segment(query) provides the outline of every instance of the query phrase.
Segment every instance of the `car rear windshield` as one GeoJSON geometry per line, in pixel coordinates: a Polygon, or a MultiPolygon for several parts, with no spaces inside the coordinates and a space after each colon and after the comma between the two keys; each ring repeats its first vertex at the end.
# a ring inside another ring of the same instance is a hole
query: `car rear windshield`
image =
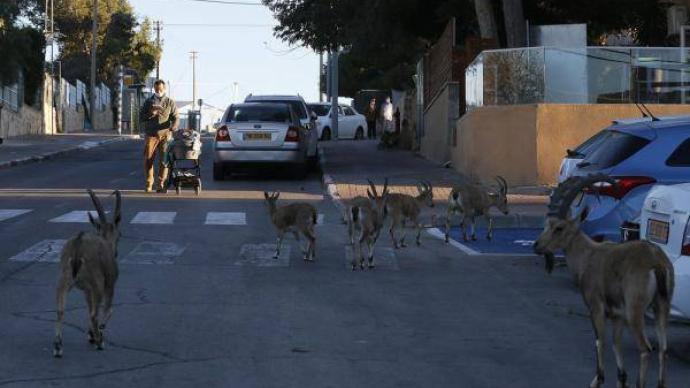
{"type": "Polygon", "coordinates": [[[650,141],[647,139],[622,132],[614,131],[609,131],[608,135],[597,148],[592,151],[579,166],[585,170],[593,170],[609,168],[614,166],[624,161],[645,147],[650,141]]]}
{"type": "Polygon", "coordinates": [[[584,158],[609,137],[612,131],[603,130],[591,137],[576,148],[572,152],[576,158],[584,158]]]}
{"type": "Polygon", "coordinates": [[[690,139],[686,139],[683,143],[681,143],[668,159],[666,163],[668,166],[675,167],[690,167],[690,139]]]}
{"type": "Polygon", "coordinates": [[[309,105],[309,108],[315,113],[319,116],[327,116],[330,110],[330,106],[326,105],[318,104],[312,104],[314,105],[309,105]]]}
{"type": "Polygon", "coordinates": [[[305,105],[302,101],[296,100],[261,100],[261,102],[268,103],[282,103],[289,104],[300,119],[305,119],[309,117],[306,110],[305,105]]]}
{"type": "Polygon", "coordinates": [[[255,105],[251,106],[240,106],[231,108],[226,122],[272,122],[289,123],[291,122],[290,111],[287,105],[283,106],[259,105],[255,105]]]}

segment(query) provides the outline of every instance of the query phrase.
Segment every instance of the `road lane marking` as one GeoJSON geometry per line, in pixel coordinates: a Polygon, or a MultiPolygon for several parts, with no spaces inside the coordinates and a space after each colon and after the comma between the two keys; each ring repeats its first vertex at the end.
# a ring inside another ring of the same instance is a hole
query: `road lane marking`
{"type": "MultiPolygon", "coordinates": [[[[462,251],[466,254],[472,256],[477,256],[481,253],[473,249],[450,238],[449,240],[449,244],[454,247],[462,251]]],[[[441,240],[445,240],[445,233],[440,230],[441,229],[435,228],[425,230],[428,234],[436,238],[441,240]]]]}
{"type": "Polygon", "coordinates": [[[54,223],[89,223],[88,214],[89,212],[96,219],[99,217],[96,211],[77,210],[79,211],[72,211],[55,218],[48,221],[54,223]]]}
{"type": "Polygon", "coordinates": [[[9,261],[26,262],[40,262],[57,263],[60,259],[60,254],[67,240],[61,239],[56,239],[54,240],[44,240],[36,244],[22,252],[10,258],[9,261]]]}
{"type": "MultiPolygon", "coordinates": [[[[375,267],[374,270],[398,271],[400,270],[397,257],[393,248],[378,248],[374,247],[374,263],[375,267]]],[[[345,247],[345,266],[347,270],[352,270],[353,248],[350,244],[345,247]]],[[[368,270],[368,252],[366,247],[364,247],[364,262],[365,270],[368,270]]],[[[360,266],[357,266],[356,270],[360,270],[360,266]]],[[[358,253],[359,248],[357,250],[358,253]]]]}
{"type": "Polygon", "coordinates": [[[120,263],[125,264],[161,265],[169,265],[174,263],[175,259],[182,255],[186,248],[187,247],[170,242],[165,242],[143,241],[138,244],[127,256],[120,260],[120,263]]]}
{"type": "Polygon", "coordinates": [[[205,225],[246,225],[246,213],[242,212],[208,212],[206,216],[205,225]]]}
{"type": "Polygon", "coordinates": [[[131,222],[133,224],[172,224],[176,216],[177,212],[138,212],[134,218],[131,222]]]}
{"type": "Polygon", "coordinates": [[[276,244],[243,244],[240,250],[239,260],[237,260],[233,263],[237,266],[270,267],[288,267],[290,262],[291,247],[289,244],[292,242],[287,239],[283,242],[280,255],[277,259],[273,258],[276,248],[276,244]]]}
{"type": "Polygon", "coordinates": [[[31,209],[0,209],[0,221],[4,221],[9,219],[14,218],[32,211],[31,209]]]}

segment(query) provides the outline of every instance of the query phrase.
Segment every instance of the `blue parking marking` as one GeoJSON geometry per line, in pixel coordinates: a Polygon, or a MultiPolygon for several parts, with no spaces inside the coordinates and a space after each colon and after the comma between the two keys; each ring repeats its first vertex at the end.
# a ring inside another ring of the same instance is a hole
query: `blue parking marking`
{"type": "Polygon", "coordinates": [[[450,233],[450,238],[463,245],[479,253],[486,254],[510,254],[529,255],[533,254],[533,250],[532,246],[534,242],[539,236],[543,229],[529,228],[498,228],[494,229],[493,238],[490,242],[486,240],[486,228],[477,228],[478,241],[463,241],[460,227],[452,227],[450,233]]]}

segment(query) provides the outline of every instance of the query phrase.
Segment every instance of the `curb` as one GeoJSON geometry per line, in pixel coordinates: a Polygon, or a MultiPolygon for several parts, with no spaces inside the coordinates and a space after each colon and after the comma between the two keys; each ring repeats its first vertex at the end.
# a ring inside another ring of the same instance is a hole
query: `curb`
{"type": "Polygon", "coordinates": [[[324,153],[321,147],[319,145],[318,150],[318,160],[319,166],[322,172],[322,184],[324,187],[326,192],[340,213],[342,221],[346,222],[345,212],[346,210],[346,206],[339,193],[337,189],[337,186],[332,176],[326,172],[326,158],[324,153]]]}
{"type": "Polygon", "coordinates": [[[98,147],[117,142],[132,139],[135,137],[127,136],[114,137],[115,138],[98,141],[86,141],[76,146],[56,151],[22,158],[4,162],[0,162],[0,169],[9,168],[27,164],[40,162],[67,155],[78,151],[89,150],[98,147]]]}

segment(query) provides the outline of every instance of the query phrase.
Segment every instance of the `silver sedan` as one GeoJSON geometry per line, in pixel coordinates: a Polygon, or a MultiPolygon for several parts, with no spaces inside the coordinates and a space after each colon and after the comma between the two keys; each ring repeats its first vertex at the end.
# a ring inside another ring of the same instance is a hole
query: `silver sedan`
{"type": "Polygon", "coordinates": [[[234,168],[241,168],[278,165],[288,165],[296,176],[303,177],[307,170],[308,132],[302,125],[299,118],[288,103],[259,103],[232,104],[227,110],[218,126],[214,143],[214,164],[213,168],[214,180],[221,180],[234,168]]]}

